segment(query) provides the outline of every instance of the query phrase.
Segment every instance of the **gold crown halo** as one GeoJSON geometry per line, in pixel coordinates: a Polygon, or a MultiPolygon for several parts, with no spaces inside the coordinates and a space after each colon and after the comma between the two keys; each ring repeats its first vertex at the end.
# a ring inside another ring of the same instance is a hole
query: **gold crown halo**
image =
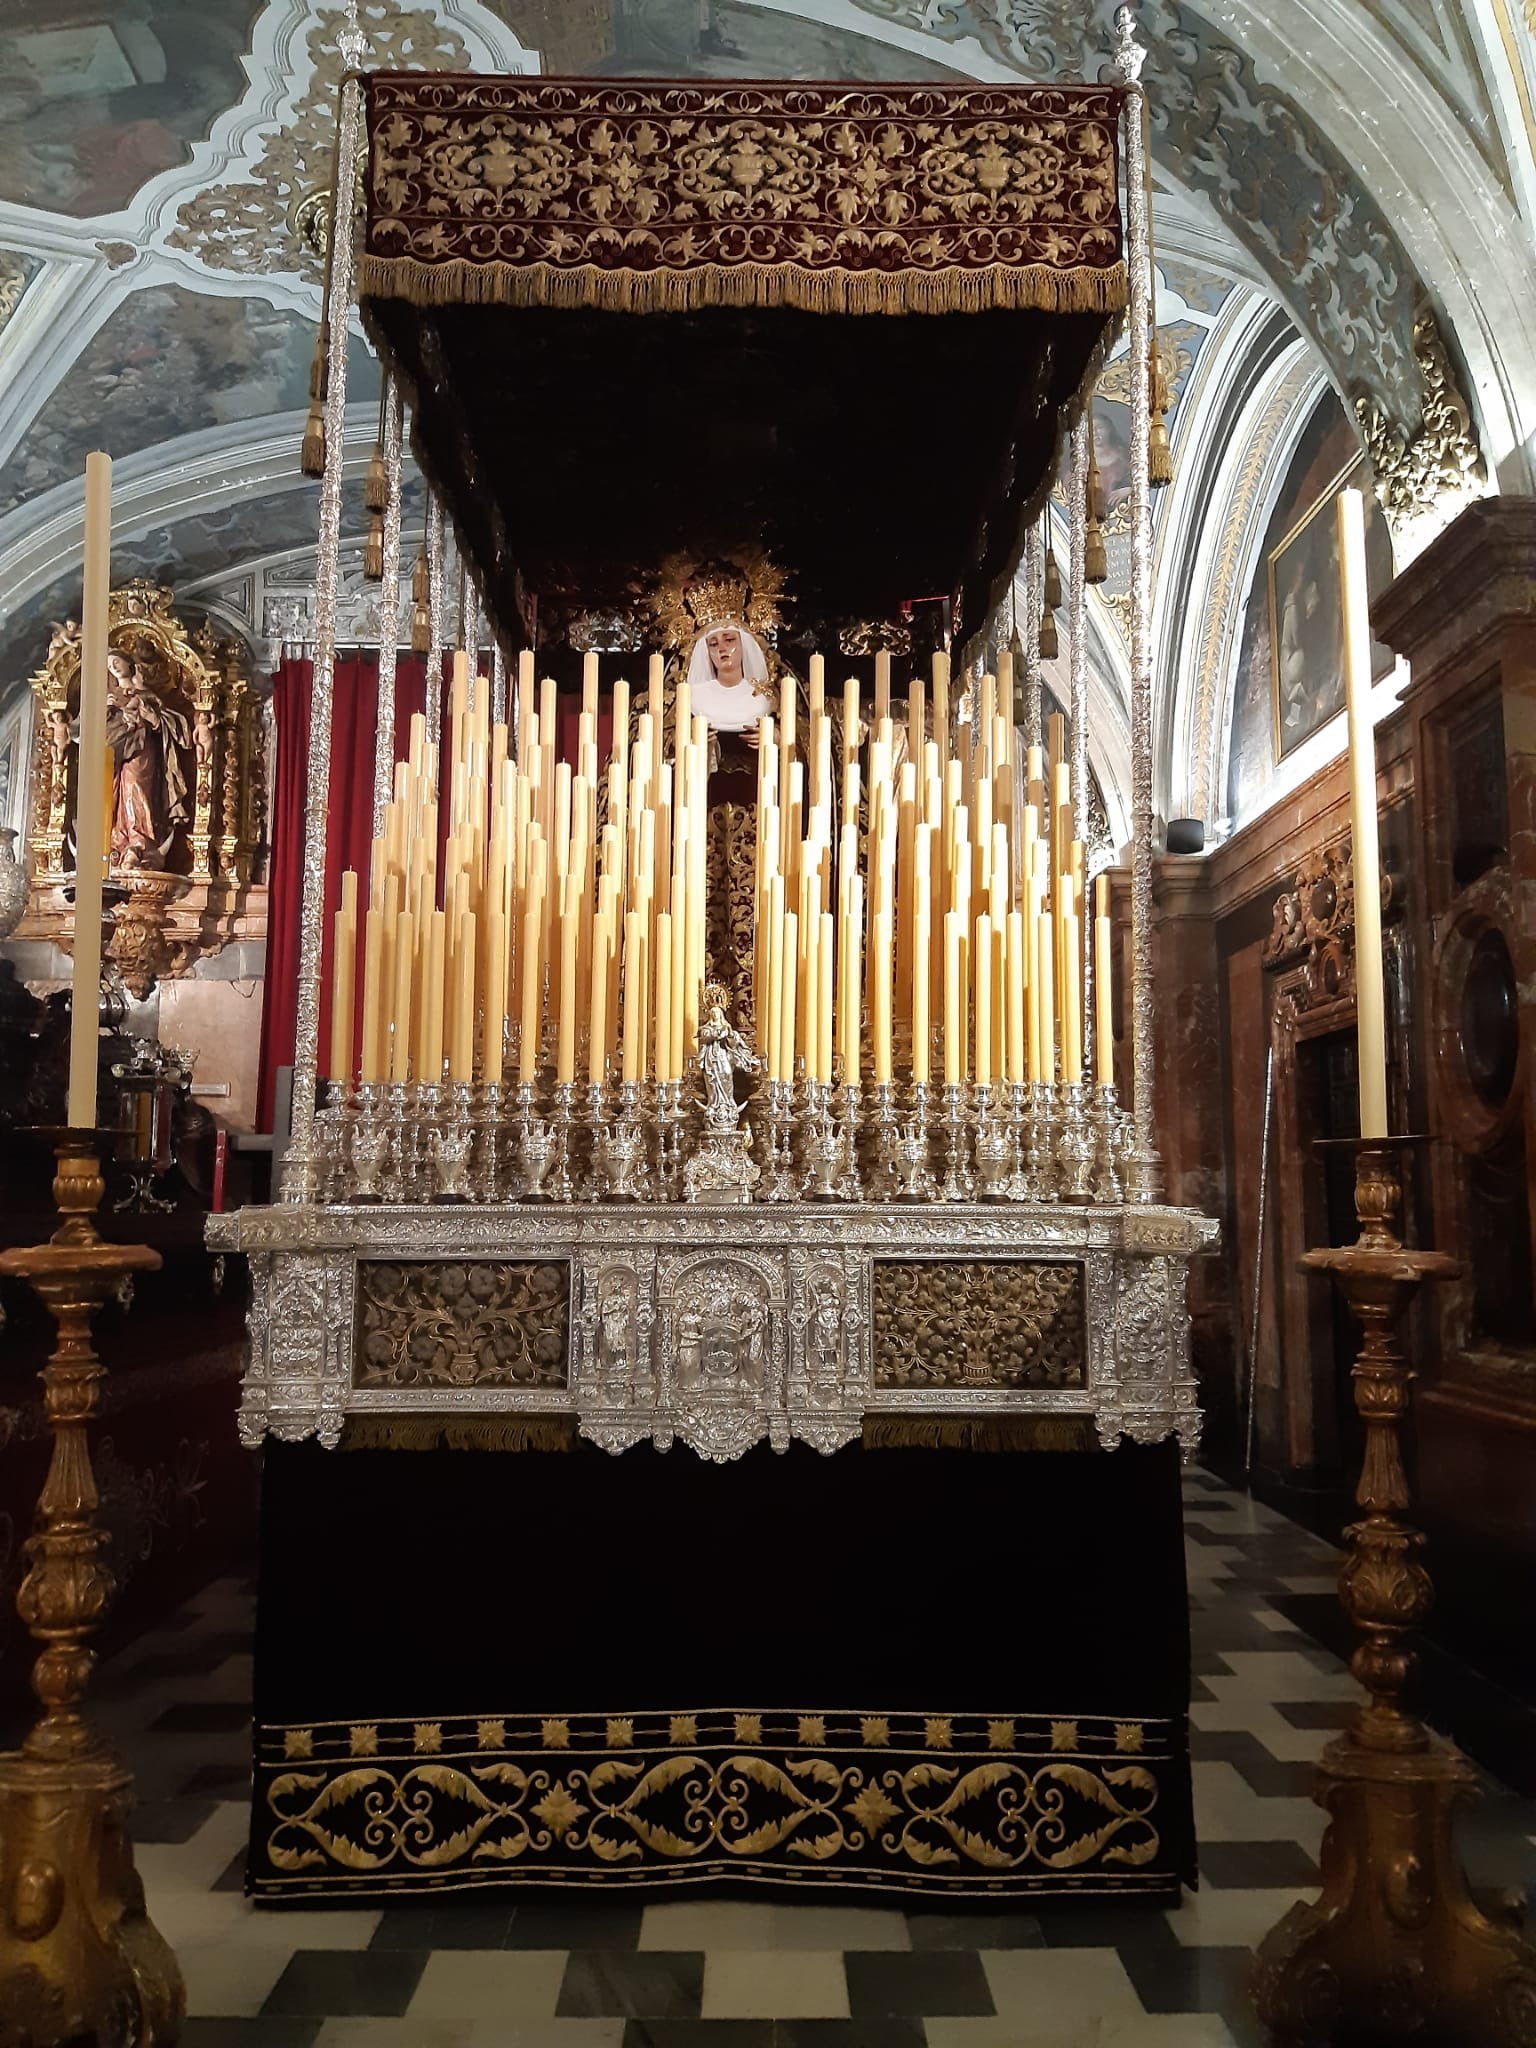
{"type": "Polygon", "coordinates": [[[700,633],[726,621],[743,626],[761,640],[771,637],[782,623],[780,603],[786,582],[785,573],[759,546],[705,558],[675,554],[662,563],[649,603],[662,646],[677,652],[691,647],[700,633]]]}

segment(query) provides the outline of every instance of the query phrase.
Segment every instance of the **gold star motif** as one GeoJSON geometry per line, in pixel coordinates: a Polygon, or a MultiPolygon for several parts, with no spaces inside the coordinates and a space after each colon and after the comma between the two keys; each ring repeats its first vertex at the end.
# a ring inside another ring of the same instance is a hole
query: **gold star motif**
{"type": "Polygon", "coordinates": [[[1051,1747],[1054,1752],[1070,1752],[1076,1750],[1078,1743],[1078,1726],[1075,1720],[1063,1720],[1051,1722],[1051,1747]]]}
{"type": "Polygon", "coordinates": [[[625,1718],[609,1718],[606,1724],[606,1738],[608,1746],[612,1748],[633,1746],[633,1719],[625,1718]]]}
{"type": "Polygon", "coordinates": [[[888,1746],[890,1741],[890,1731],[888,1718],[881,1715],[861,1718],[861,1739],[865,1746],[888,1746]]]}
{"type": "Polygon", "coordinates": [[[442,1746],[442,1735],[440,1723],[420,1723],[413,1726],[413,1747],[417,1753],[438,1753],[442,1746]]]}
{"type": "Polygon", "coordinates": [[[568,1720],[562,1718],[552,1718],[543,1720],[541,1727],[541,1738],[542,1746],[547,1749],[562,1749],[570,1747],[570,1732],[568,1720]]]}
{"type": "Polygon", "coordinates": [[[1015,1723],[1010,1719],[993,1719],[988,1722],[988,1740],[990,1748],[996,1750],[1008,1750],[1013,1747],[1015,1739],[1015,1723]]]}
{"type": "Polygon", "coordinates": [[[762,1739],[761,1715],[756,1713],[737,1713],[734,1722],[734,1735],[736,1741],[748,1744],[760,1744],[762,1739]]]}
{"type": "Polygon", "coordinates": [[[539,1802],[530,1810],[556,1835],[567,1834],[587,1809],[572,1796],[563,1782],[557,1781],[539,1802]]]}
{"type": "Polygon", "coordinates": [[[495,1749],[503,1746],[505,1742],[505,1722],[499,1719],[486,1719],[479,1722],[477,1726],[477,1746],[481,1749],[495,1749]]]}
{"type": "Polygon", "coordinates": [[[930,1717],[925,1720],[925,1747],[932,1749],[949,1749],[952,1745],[952,1723],[950,1717],[930,1717]]]}
{"type": "Polygon", "coordinates": [[[845,1809],[861,1828],[872,1834],[877,1832],[882,1823],[896,1815],[899,1809],[876,1784],[871,1781],[845,1809]]]}
{"type": "Polygon", "coordinates": [[[826,1739],[825,1718],[819,1715],[806,1715],[799,1718],[798,1729],[798,1739],[801,1745],[813,1747],[825,1746],[826,1739]]]}
{"type": "Polygon", "coordinates": [[[669,1741],[675,1746],[691,1746],[698,1742],[697,1717],[692,1714],[677,1714],[670,1717],[669,1726],[669,1741]]]}
{"type": "Polygon", "coordinates": [[[377,1725],[356,1725],[349,1729],[349,1751],[353,1757],[377,1756],[379,1746],[377,1725]]]}
{"type": "Polygon", "coordinates": [[[289,1729],[284,1732],[284,1756],[289,1759],[306,1759],[313,1756],[313,1732],[309,1729],[289,1729]]]}
{"type": "Polygon", "coordinates": [[[1115,1723],[1115,1743],[1117,1751],[1121,1753],[1140,1753],[1144,1747],[1144,1730],[1141,1724],[1131,1723],[1115,1723]]]}

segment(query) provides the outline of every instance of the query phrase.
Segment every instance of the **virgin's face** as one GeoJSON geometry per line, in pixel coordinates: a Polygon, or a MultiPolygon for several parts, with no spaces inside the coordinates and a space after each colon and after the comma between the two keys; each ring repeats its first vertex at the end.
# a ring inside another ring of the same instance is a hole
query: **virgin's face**
{"type": "Polygon", "coordinates": [[[725,627],[712,630],[707,636],[706,645],[717,680],[723,686],[730,687],[740,683],[743,678],[741,639],[737,629],[725,627]]]}

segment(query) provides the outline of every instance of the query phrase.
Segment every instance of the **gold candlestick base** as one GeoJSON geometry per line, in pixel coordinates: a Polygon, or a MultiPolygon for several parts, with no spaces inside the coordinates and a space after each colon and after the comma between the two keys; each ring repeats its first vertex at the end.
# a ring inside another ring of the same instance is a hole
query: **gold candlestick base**
{"type": "Polygon", "coordinates": [[[1409,1501],[1399,1433],[1413,1378],[1396,1336],[1401,1315],[1422,1281],[1452,1276],[1456,1263],[1445,1254],[1408,1250],[1397,1235],[1399,1185],[1388,1141],[1358,1146],[1356,1206],[1362,1233],[1354,1246],[1309,1252],[1302,1264],[1331,1274],[1364,1332],[1352,1379],[1367,1439],[1357,1501],[1365,1516],[1347,1530],[1339,1598],[1360,1636],[1350,1667],[1367,1693],[1349,1729],[1328,1745],[1318,1766],[1314,1796],[1330,1816],[1322,1847],[1323,1896],[1293,1907],[1260,1945],[1254,1978],[1255,2004],[1276,2048],[1382,2048],[1411,2039],[1418,2048],[1512,2048],[1536,2038],[1536,1955],[1518,1932],[1518,1914],[1496,1923],[1473,1902],[1453,1844],[1453,1814],[1477,1786],[1475,1769],[1403,1706],[1403,1693],[1416,1661],[1409,1638],[1428,1612],[1433,1590],[1419,1556],[1424,1536],[1405,1519],[1409,1501]]]}
{"type": "Polygon", "coordinates": [[[62,2048],[86,2041],[163,2048],[179,2036],[185,1995],[174,1956],[148,1918],[125,1821],[131,1802],[131,1775],[80,1711],[94,1656],[89,1641],[114,1592],[87,1443],[103,1371],[91,1345],[91,1317],[127,1275],[159,1267],[159,1255],[147,1247],[106,1244],[92,1221],[104,1191],[92,1131],[69,1131],[58,1141],[54,1193],[62,1222],[47,1244],[0,1253],[0,1273],[27,1279],[56,1320],[57,1344],[42,1373],[45,1413],[54,1442],[16,1607],[40,1648],[31,1678],[42,1712],[19,1751],[0,1755],[0,2048],[62,2048]]]}

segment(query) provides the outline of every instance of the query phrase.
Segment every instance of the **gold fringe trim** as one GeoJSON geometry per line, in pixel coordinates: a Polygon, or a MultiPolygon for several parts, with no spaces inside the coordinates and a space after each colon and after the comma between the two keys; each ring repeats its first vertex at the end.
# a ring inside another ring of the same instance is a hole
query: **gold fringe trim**
{"type": "Polygon", "coordinates": [[[722,265],[712,263],[652,271],[583,265],[557,269],[546,264],[481,263],[459,257],[429,264],[414,258],[364,254],[358,265],[357,296],[402,299],[415,305],[496,304],[512,307],[583,308],[623,312],[677,312],[709,307],[788,307],[825,314],[933,313],[1028,309],[1054,313],[1120,311],[1128,304],[1125,265],[1063,270],[1046,264],[1015,266],[1000,263],[974,269],[896,270],[806,269],[795,263],[722,265]]]}
{"type": "Polygon", "coordinates": [[[940,1448],[982,1452],[1043,1451],[1092,1451],[1098,1449],[1098,1440],[1091,1416],[1067,1415],[1018,1415],[989,1418],[880,1416],[865,1417],[862,1439],[864,1449],[903,1448],[940,1448]]]}
{"type": "Polygon", "coordinates": [[[428,1451],[439,1448],[504,1452],[565,1452],[574,1448],[577,1438],[576,1418],[564,1416],[448,1420],[430,1417],[352,1416],[345,1420],[341,1442],[342,1450],[381,1449],[400,1451],[428,1451]]]}

